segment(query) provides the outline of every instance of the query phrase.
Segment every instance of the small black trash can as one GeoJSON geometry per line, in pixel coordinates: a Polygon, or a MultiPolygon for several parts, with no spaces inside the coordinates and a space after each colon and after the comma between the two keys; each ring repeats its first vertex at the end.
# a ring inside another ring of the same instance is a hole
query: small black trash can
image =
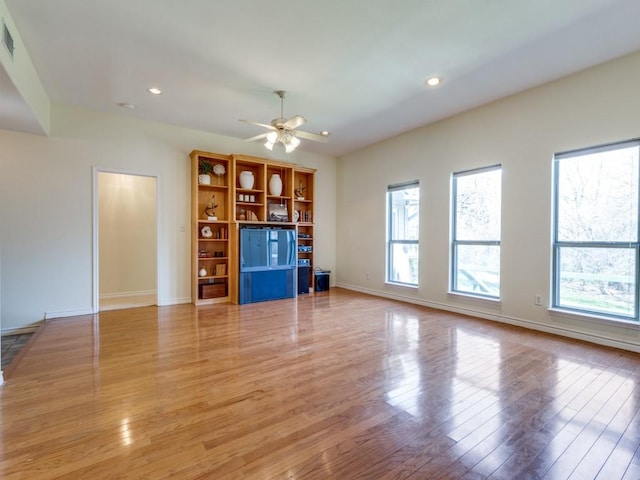
{"type": "Polygon", "coordinates": [[[314,275],[315,273],[315,291],[318,292],[328,291],[330,287],[330,270],[315,270],[314,275]]]}

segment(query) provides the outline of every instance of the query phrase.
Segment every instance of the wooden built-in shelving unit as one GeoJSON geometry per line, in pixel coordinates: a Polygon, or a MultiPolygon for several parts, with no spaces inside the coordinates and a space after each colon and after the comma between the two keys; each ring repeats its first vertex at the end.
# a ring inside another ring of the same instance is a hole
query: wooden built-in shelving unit
{"type": "MultiPolygon", "coordinates": [[[[238,303],[238,227],[243,224],[287,225],[296,227],[298,240],[298,259],[313,271],[313,253],[314,230],[313,209],[315,169],[244,155],[225,155],[194,150],[191,154],[192,187],[192,299],[195,304],[226,302],[238,303]],[[280,176],[282,184],[281,194],[277,195],[269,189],[269,182],[274,175],[280,176]],[[254,182],[251,188],[243,188],[240,183],[241,172],[250,172],[254,182]],[[218,173],[224,170],[223,174],[210,174],[210,184],[204,183],[199,176],[212,170],[215,165],[218,173]],[[210,214],[212,204],[215,220],[210,214]]],[[[313,290],[314,277],[312,273],[309,277],[309,291],[313,290]]]]}

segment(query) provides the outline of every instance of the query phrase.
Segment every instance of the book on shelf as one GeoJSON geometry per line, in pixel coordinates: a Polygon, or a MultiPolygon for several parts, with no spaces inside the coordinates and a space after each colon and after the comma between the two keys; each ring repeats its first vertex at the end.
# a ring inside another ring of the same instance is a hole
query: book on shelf
{"type": "Polygon", "coordinates": [[[222,276],[226,275],[226,264],[216,264],[215,269],[215,275],[218,276],[222,276]]]}

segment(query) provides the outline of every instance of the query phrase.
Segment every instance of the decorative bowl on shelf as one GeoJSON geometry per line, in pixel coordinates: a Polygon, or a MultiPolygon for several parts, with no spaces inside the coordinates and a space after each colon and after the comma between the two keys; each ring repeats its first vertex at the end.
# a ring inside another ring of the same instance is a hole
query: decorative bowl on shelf
{"type": "Polygon", "coordinates": [[[217,176],[221,176],[225,174],[226,173],[226,169],[225,168],[222,164],[215,164],[213,167],[213,173],[217,176]]]}

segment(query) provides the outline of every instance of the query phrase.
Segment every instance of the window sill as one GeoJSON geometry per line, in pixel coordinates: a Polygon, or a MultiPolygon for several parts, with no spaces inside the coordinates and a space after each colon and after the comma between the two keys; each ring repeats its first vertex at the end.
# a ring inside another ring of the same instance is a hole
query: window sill
{"type": "Polygon", "coordinates": [[[417,291],[419,286],[417,285],[410,284],[385,281],[385,285],[389,286],[390,287],[397,287],[403,289],[407,289],[417,291]]]}
{"type": "Polygon", "coordinates": [[[640,322],[633,320],[615,319],[594,314],[589,314],[556,308],[549,308],[548,311],[551,316],[573,319],[577,320],[588,321],[593,323],[610,325],[625,328],[640,329],[640,322]]]}
{"type": "Polygon", "coordinates": [[[488,297],[469,294],[458,292],[450,291],[446,293],[448,296],[455,297],[462,299],[476,301],[480,303],[483,303],[494,306],[502,304],[500,298],[492,298],[488,297]]]}

